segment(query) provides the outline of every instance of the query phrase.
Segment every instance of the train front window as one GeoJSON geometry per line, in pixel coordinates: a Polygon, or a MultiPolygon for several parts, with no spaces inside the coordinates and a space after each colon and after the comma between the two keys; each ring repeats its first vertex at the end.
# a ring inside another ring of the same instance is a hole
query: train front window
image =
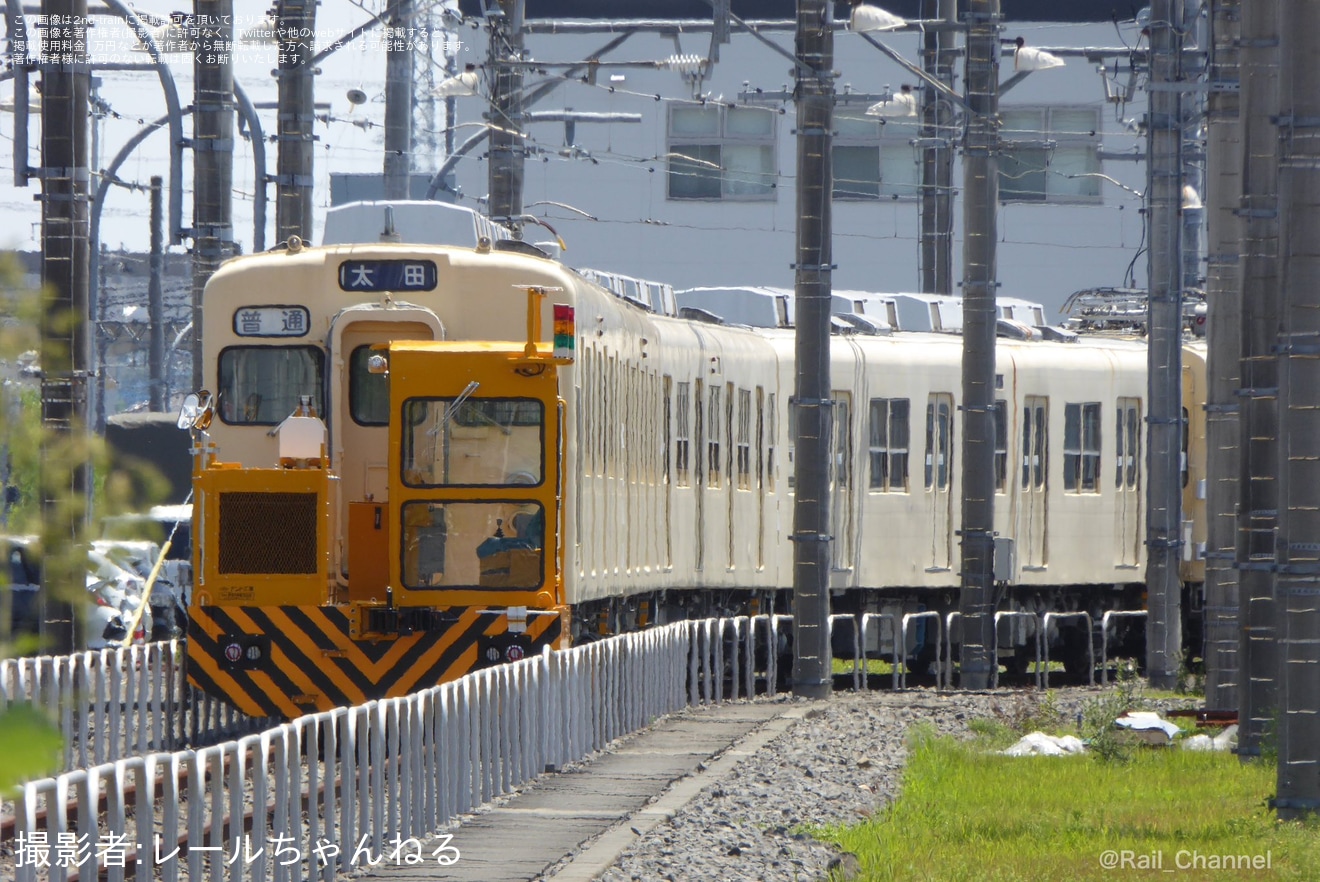
{"type": "Polygon", "coordinates": [[[368,369],[368,360],[373,351],[371,345],[362,345],[353,350],[350,357],[349,392],[349,408],[354,421],[364,426],[384,426],[388,424],[389,410],[389,396],[388,373],[371,373],[368,369]]]}
{"type": "Polygon", "coordinates": [[[309,396],[319,417],[325,414],[323,387],[324,355],[319,348],[308,346],[234,346],[221,351],[218,364],[218,396],[220,416],[225,423],[244,425],[277,425],[298,408],[301,396],[309,396]]]}
{"type": "Polygon", "coordinates": [[[543,581],[543,551],[545,547],[545,509],[536,502],[511,500],[490,502],[454,502],[410,501],[402,506],[402,569],[404,586],[410,590],[468,588],[529,590],[539,588],[543,581]]]}
{"type": "Polygon", "coordinates": [[[407,400],[403,406],[402,480],[410,487],[541,485],[544,475],[544,406],[540,400],[517,398],[421,398],[407,400]]]}

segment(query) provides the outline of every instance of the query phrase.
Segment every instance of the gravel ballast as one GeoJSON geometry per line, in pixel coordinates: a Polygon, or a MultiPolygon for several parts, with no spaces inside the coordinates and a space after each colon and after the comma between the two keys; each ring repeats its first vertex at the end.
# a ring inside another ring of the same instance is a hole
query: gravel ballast
{"type": "MultiPolygon", "coordinates": [[[[1037,692],[953,693],[920,692],[840,694],[811,708],[803,720],[710,785],[666,823],[661,823],[620,856],[614,867],[600,877],[605,882],[700,879],[709,882],[740,882],[751,879],[797,882],[827,878],[832,865],[841,859],[836,849],[802,832],[807,825],[856,824],[882,809],[898,796],[908,733],[915,724],[927,724],[942,734],[966,736],[970,719],[997,716],[1010,720],[1028,713],[1043,698],[1037,692]]],[[[1077,689],[1053,693],[1054,707],[1070,717],[1099,690],[1077,689]]]]}

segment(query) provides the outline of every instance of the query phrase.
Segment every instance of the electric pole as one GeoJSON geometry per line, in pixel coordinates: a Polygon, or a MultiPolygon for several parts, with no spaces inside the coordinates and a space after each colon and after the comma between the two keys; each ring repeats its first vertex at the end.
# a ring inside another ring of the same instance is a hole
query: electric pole
{"type": "Polygon", "coordinates": [[[234,43],[233,22],[233,0],[196,0],[194,26],[195,106],[193,116],[194,195],[192,240],[192,389],[202,388],[203,364],[202,360],[203,292],[209,278],[234,249],[232,224],[234,95],[232,56],[234,43]]]}
{"type": "Polygon", "coordinates": [[[1235,392],[1239,386],[1240,333],[1242,314],[1238,251],[1242,230],[1237,214],[1242,192],[1242,167],[1238,62],[1240,0],[1212,0],[1207,107],[1207,230],[1208,246],[1206,280],[1207,391],[1206,412],[1207,492],[1206,600],[1203,613],[1206,706],[1215,709],[1237,708],[1239,623],[1238,579],[1234,568],[1238,493],[1238,405],[1235,392]]]}
{"type": "MultiPolygon", "coordinates": [[[[952,189],[953,148],[951,134],[953,114],[949,101],[927,85],[922,88],[922,124],[920,132],[922,155],[920,194],[920,257],[921,293],[952,295],[952,240],[953,236],[952,189]]],[[[953,31],[948,29],[929,29],[924,34],[922,52],[923,68],[928,74],[952,88],[954,83],[953,31]]],[[[957,0],[922,0],[921,15],[922,20],[938,18],[951,23],[957,22],[957,0]]]]}
{"type": "Polygon", "coordinates": [[[389,200],[404,200],[409,196],[413,149],[413,119],[414,59],[411,39],[402,36],[413,23],[414,0],[397,0],[386,27],[396,29],[387,39],[386,83],[385,90],[384,199],[389,200]]]}
{"type": "Polygon", "coordinates": [[[832,295],[832,133],[835,92],[833,65],[833,23],[828,16],[833,4],[825,0],[798,0],[795,46],[797,140],[795,306],[795,390],[792,411],[795,450],[794,547],[794,695],[817,699],[828,697],[832,686],[829,623],[831,558],[829,464],[831,452],[832,413],[830,359],[830,314],[832,295]]]}
{"type": "Polygon", "coordinates": [[[74,650],[74,622],[70,603],[75,589],[81,592],[85,577],[85,532],[90,503],[90,468],[87,457],[90,345],[87,331],[94,325],[89,310],[89,216],[88,121],[90,78],[86,0],[44,0],[41,11],[46,18],[42,65],[42,276],[44,302],[40,321],[42,378],[41,382],[42,452],[41,497],[43,554],[41,600],[43,651],[59,655],[74,650]]]}
{"type": "Polygon", "coordinates": [[[1280,353],[1280,404],[1279,509],[1276,600],[1280,641],[1279,723],[1276,809],[1280,820],[1295,820],[1320,812],[1320,586],[1320,414],[1320,251],[1316,250],[1320,239],[1320,6],[1314,3],[1282,4],[1279,109],[1279,239],[1283,261],[1282,330],[1275,349],[1280,353]]]}
{"type": "Polygon", "coordinates": [[[312,234],[314,117],[313,59],[316,0],[279,0],[277,14],[278,44],[278,95],[276,201],[276,242],[283,242],[295,235],[308,242],[312,234]]]}
{"type": "Polygon", "coordinates": [[[1147,486],[1147,673],[1153,687],[1167,689],[1176,686],[1181,659],[1181,581],[1179,569],[1182,545],[1181,502],[1181,452],[1183,420],[1181,405],[1182,224],[1181,219],[1183,145],[1182,116],[1182,0],[1154,0],[1150,17],[1150,76],[1147,117],[1147,224],[1150,247],[1148,262],[1148,394],[1149,480],[1147,486]]]}
{"type": "Polygon", "coordinates": [[[1278,651],[1276,643],[1275,562],[1275,532],[1277,528],[1279,454],[1277,337],[1280,324],[1278,198],[1278,132],[1274,120],[1279,111],[1279,0],[1251,0],[1242,4],[1240,66],[1243,170],[1241,213],[1244,230],[1240,263],[1243,311],[1240,342],[1239,489],[1236,559],[1239,580],[1241,635],[1239,647],[1239,756],[1244,759],[1259,757],[1262,738],[1272,725],[1277,706],[1278,651]]]}
{"type": "Polygon", "coordinates": [[[149,350],[148,357],[149,379],[149,406],[151,412],[165,412],[168,406],[165,384],[165,372],[164,317],[162,279],[164,258],[163,249],[163,236],[162,197],[163,180],[161,176],[151,176],[150,181],[150,245],[148,299],[149,327],[149,350]]]}
{"type": "Polygon", "coordinates": [[[523,59],[524,0],[499,0],[499,13],[488,17],[490,36],[489,55],[492,68],[491,110],[485,115],[490,124],[489,181],[488,214],[492,220],[508,225],[517,236],[521,226],[519,219],[523,213],[523,186],[525,151],[522,135],[523,97],[523,71],[520,63],[523,59]]]}
{"type": "Polygon", "coordinates": [[[963,285],[962,438],[961,587],[959,605],[961,631],[961,685],[968,689],[988,689],[996,666],[994,572],[995,415],[994,410],[997,315],[996,300],[996,260],[999,132],[998,105],[1000,43],[999,38],[1000,0],[971,0],[967,3],[966,94],[969,111],[964,154],[964,280],[963,285]]]}

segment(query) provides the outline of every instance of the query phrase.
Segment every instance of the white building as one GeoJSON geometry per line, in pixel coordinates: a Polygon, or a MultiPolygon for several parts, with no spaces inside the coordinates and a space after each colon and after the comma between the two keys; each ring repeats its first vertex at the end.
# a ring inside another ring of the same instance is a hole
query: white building
{"type": "MultiPolygon", "coordinates": [[[[524,191],[525,210],[547,220],[567,243],[566,262],[670,282],[676,289],[709,284],[793,287],[796,153],[791,62],[751,36],[737,32],[719,49],[719,61],[698,84],[675,70],[600,67],[592,78],[561,76],[564,68],[553,64],[592,57],[612,38],[610,34],[528,35],[529,55],[548,67],[527,77],[529,86],[560,78],[556,91],[527,110],[641,114],[639,123],[529,122],[524,191]]],[[[1144,137],[1137,129],[1146,109],[1144,91],[1130,86],[1127,58],[1105,66],[1072,56],[1064,67],[1031,73],[1002,96],[998,275],[1001,295],[1042,302],[1052,323],[1068,294],[1084,288],[1145,284],[1142,193],[1145,183],[1144,137]]],[[[887,292],[919,290],[918,117],[906,116],[904,85],[920,87],[919,81],[853,32],[838,32],[835,42],[838,102],[835,120],[834,287],[887,292]],[[865,112],[885,92],[896,96],[876,117],[865,112]]],[[[1001,82],[1014,75],[1013,39],[1022,36],[1029,47],[1134,47],[1141,39],[1136,23],[1121,24],[1005,24],[1001,82]]],[[[665,35],[637,33],[600,60],[656,61],[680,54],[706,57],[709,34],[665,35]]],[[[465,204],[487,192],[488,165],[484,143],[459,162],[456,175],[465,204]]],[[[459,143],[474,132],[490,106],[481,96],[458,100],[459,143]]],[[[961,279],[961,165],[954,161],[954,283],[961,279]]],[[[916,64],[921,35],[910,31],[877,36],[916,64]]],[[[791,54],[792,33],[774,33],[768,37],[791,54]]],[[[528,225],[529,242],[550,237],[528,225]]],[[[955,88],[963,87],[960,60],[955,88]]]]}

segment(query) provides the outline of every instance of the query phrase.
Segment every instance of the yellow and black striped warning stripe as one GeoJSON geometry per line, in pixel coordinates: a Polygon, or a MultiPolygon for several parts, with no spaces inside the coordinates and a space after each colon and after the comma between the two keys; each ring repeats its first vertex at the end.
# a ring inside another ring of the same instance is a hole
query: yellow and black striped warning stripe
{"type": "Polygon", "coordinates": [[[292,717],[380,698],[401,696],[458,677],[495,661],[539,653],[543,646],[555,646],[562,633],[562,619],[554,614],[529,617],[525,635],[509,635],[504,612],[474,608],[455,610],[458,619],[442,630],[418,632],[387,640],[359,641],[350,637],[350,620],[342,610],[332,607],[298,606],[246,607],[210,606],[191,609],[187,655],[188,681],[209,694],[220,697],[248,715],[292,717]],[[492,649],[494,639],[517,650],[492,649]]]}

